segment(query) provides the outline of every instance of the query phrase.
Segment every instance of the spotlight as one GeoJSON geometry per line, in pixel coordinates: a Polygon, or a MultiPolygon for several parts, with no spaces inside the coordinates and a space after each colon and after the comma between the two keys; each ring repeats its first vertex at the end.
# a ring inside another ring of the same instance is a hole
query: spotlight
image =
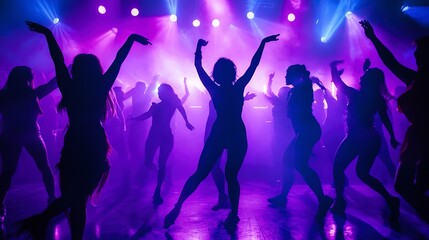
{"type": "Polygon", "coordinates": [[[114,27],[112,27],[111,32],[115,34],[119,33],[118,32],[118,28],[114,27]]]}
{"type": "Polygon", "coordinates": [[[177,16],[175,14],[171,14],[173,15],[170,15],[170,21],[175,22],[177,21],[177,16]]]}
{"type": "Polygon", "coordinates": [[[54,18],[52,22],[55,24],[59,23],[60,19],[59,21],[59,18],[54,18]]]}
{"type": "Polygon", "coordinates": [[[408,11],[410,8],[411,7],[405,5],[401,7],[401,11],[404,12],[408,11]]]}
{"type": "Polygon", "coordinates": [[[296,17],[295,14],[291,13],[289,13],[287,17],[288,21],[292,22],[295,21],[296,17]]]}
{"type": "Polygon", "coordinates": [[[192,24],[193,24],[194,27],[199,27],[200,25],[200,21],[197,19],[195,19],[192,24]]]}
{"type": "Polygon", "coordinates": [[[213,19],[212,22],[212,26],[214,27],[218,27],[220,24],[220,20],[216,19],[213,19]]]}
{"type": "Polygon", "coordinates": [[[138,16],[139,14],[139,10],[136,8],[132,8],[131,13],[132,16],[138,16]]]}
{"type": "Polygon", "coordinates": [[[105,14],[106,12],[106,8],[102,5],[101,4],[98,8],[98,12],[101,14],[105,14]]]}
{"type": "Polygon", "coordinates": [[[352,12],[350,11],[348,11],[345,15],[347,19],[350,19],[352,16],[352,12]]]}
{"type": "Polygon", "coordinates": [[[327,43],[328,40],[326,36],[322,36],[321,39],[320,39],[322,43],[327,43]]]}
{"type": "Polygon", "coordinates": [[[253,19],[254,17],[254,13],[250,11],[247,13],[247,18],[249,19],[253,19]]]}

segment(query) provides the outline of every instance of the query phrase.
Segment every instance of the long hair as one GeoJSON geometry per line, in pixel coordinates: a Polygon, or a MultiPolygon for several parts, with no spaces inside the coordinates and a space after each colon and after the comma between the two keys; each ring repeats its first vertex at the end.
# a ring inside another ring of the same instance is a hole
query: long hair
{"type": "Polygon", "coordinates": [[[214,66],[212,76],[215,82],[220,85],[233,83],[236,81],[237,75],[236,71],[236,66],[233,61],[227,58],[221,58],[219,59],[218,59],[214,66]]]}
{"type": "MultiPolygon", "coordinates": [[[[78,54],[73,61],[71,72],[73,84],[78,86],[76,88],[84,94],[88,96],[93,92],[101,90],[104,83],[103,82],[103,70],[100,63],[99,59],[95,55],[91,54],[78,54]]],[[[102,110],[102,116],[101,121],[105,121],[108,116],[115,116],[115,103],[111,95],[113,95],[109,92],[102,110]]],[[[58,106],[58,110],[65,110],[67,105],[63,97],[58,106]]]]}
{"type": "Polygon", "coordinates": [[[396,99],[390,93],[387,88],[387,86],[385,80],[385,76],[382,70],[381,70],[377,68],[370,68],[364,73],[363,77],[367,83],[369,89],[370,88],[371,88],[379,94],[381,95],[385,102],[387,102],[393,99],[396,99]]]}
{"type": "Polygon", "coordinates": [[[12,69],[9,75],[6,83],[4,89],[5,90],[15,95],[15,94],[19,95],[24,92],[34,89],[33,76],[32,69],[26,66],[17,66],[12,69]]]}
{"type": "MultiPolygon", "coordinates": [[[[33,74],[32,69],[26,66],[15,66],[11,71],[7,79],[6,83],[4,87],[1,91],[6,95],[8,99],[20,99],[24,97],[29,96],[33,93],[34,87],[33,74]]],[[[35,102],[35,107],[38,113],[42,113],[39,103],[38,99],[36,97],[35,102]]]]}
{"type": "Polygon", "coordinates": [[[164,83],[162,83],[158,88],[159,98],[162,100],[160,101],[165,101],[170,103],[174,103],[181,102],[179,98],[172,87],[171,86],[171,85],[164,83]]]}

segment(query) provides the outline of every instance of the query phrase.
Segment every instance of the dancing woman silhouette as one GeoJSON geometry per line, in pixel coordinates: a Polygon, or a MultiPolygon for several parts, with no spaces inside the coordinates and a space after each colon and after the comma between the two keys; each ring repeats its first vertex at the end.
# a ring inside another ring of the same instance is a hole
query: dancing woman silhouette
{"type": "Polygon", "coordinates": [[[161,196],[161,189],[166,173],[166,166],[168,158],[174,146],[174,139],[170,125],[172,117],[177,109],[181,114],[186,123],[186,127],[190,130],[194,130],[194,127],[188,121],[186,112],[181,101],[175,93],[172,87],[167,84],[161,84],[158,89],[159,98],[162,100],[159,104],[153,103],[148,111],[137,117],[130,119],[135,120],[145,120],[152,117],[152,123],[146,143],[145,148],[145,166],[150,169],[154,169],[156,168],[153,162],[153,158],[158,147],[159,149],[158,170],[157,185],[153,197],[153,203],[156,205],[162,204],[163,200],[161,196]]]}
{"type": "Polygon", "coordinates": [[[292,126],[295,132],[295,137],[289,145],[284,154],[283,167],[283,182],[281,194],[267,200],[275,207],[285,207],[287,202],[286,198],[294,182],[294,168],[298,171],[315,194],[319,202],[319,206],[316,216],[316,220],[322,220],[333,203],[333,199],[324,194],[320,180],[317,174],[309,165],[309,161],[312,153],[312,149],[321,137],[321,129],[319,124],[312,113],[313,94],[312,83],[310,79],[310,72],[306,69],[305,65],[296,64],[289,67],[286,74],[286,85],[293,85],[293,88],[290,90],[287,109],[289,119],[291,120],[292,126]]]}
{"type": "MultiPolygon", "coordinates": [[[[228,196],[225,191],[225,175],[221,168],[222,154],[216,162],[211,171],[211,174],[215,183],[216,188],[218,192],[218,201],[215,206],[212,207],[212,210],[215,211],[222,209],[229,209],[231,208],[228,196]]],[[[215,108],[211,99],[209,102],[209,114],[207,119],[206,124],[204,135],[204,143],[206,142],[209,136],[214,123],[217,117],[215,108]]],[[[250,100],[257,96],[256,94],[247,92],[244,97],[244,101],[250,100]]]]}
{"type": "Polygon", "coordinates": [[[360,81],[361,89],[357,90],[348,86],[342,81],[341,76],[344,70],[338,70],[337,65],[343,61],[333,61],[331,65],[332,80],[340,92],[341,92],[349,99],[347,117],[347,124],[348,128],[346,137],[339,146],[334,159],[334,184],[336,192],[336,198],[335,203],[332,208],[332,212],[343,216],[345,212],[346,202],[344,196],[344,171],[353,160],[357,157],[356,171],[359,179],[383,197],[386,201],[390,209],[390,218],[391,224],[396,224],[399,216],[399,198],[390,195],[380,181],[370,175],[370,170],[381,148],[381,141],[380,134],[374,127],[374,115],[378,113],[380,118],[390,135],[390,144],[395,148],[400,144],[396,141],[391,123],[387,113],[387,101],[390,96],[385,83],[384,73],[379,68],[370,68],[365,72],[360,81]]]}
{"type": "Polygon", "coordinates": [[[241,116],[244,99],[243,98],[244,89],[251,79],[259,63],[266,43],[277,40],[278,35],[273,35],[263,39],[258,49],[253,57],[250,65],[243,76],[236,80],[236,66],[230,59],[224,58],[220,58],[215,64],[213,72],[213,81],[202,67],[202,55],[201,48],[209,43],[201,38],[198,42],[195,54],[195,66],[200,79],[212,98],[217,116],[209,136],[205,144],[201,154],[196,172],[188,179],[175,206],[164,219],[164,229],[172,226],[179,215],[182,205],[189,196],[195,191],[198,186],[209,174],[225,148],[227,151],[227,160],[225,169],[225,173],[228,186],[228,192],[231,203],[231,211],[224,223],[226,227],[233,227],[239,222],[238,210],[240,191],[240,187],[237,176],[243,162],[247,149],[247,143],[246,130],[241,116]]]}
{"type": "Polygon", "coordinates": [[[52,202],[55,198],[54,183],[54,179],[49,165],[45,143],[44,143],[37,120],[42,111],[39,105],[39,100],[45,97],[57,88],[56,79],[54,78],[47,83],[34,89],[33,72],[29,67],[23,66],[18,66],[13,68],[9,75],[5,87],[0,92],[0,112],[2,115],[2,124],[3,128],[0,134],[0,153],[2,161],[3,170],[0,176],[0,223],[4,218],[6,214],[4,204],[4,200],[7,192],[11,184],[12,177],[16,171],[23,146],[34,160],[38,169],[42,173],[44,185],[48,195],[48,203],[52,202]]]}
{"type": "Polygon", "coordinates": [[[273,131],[271,145],[272,156],[273,162],[273,173],[274,181],[278,181],[282,176],[282,167],[283,156],[282,156],[293,137],[293,132],[292,127],[289,120],[287,116],[287,105],[290,87],[286,86],[281,87],[278,91],[277,96],[272,90],[272,85],[275,73],[270,73],[267,85],[267,93],[265,96],[268,101],[273,105],[272,112],[273,131]]]}
{"type": "Polygon", "coordinates": [[[119,72],[121,66],[128,54],[134,42],[138,42],[144,45],[150,44],[149,40],[137,34],[130,35],[124,44],[119,50],[114,61],[104,74],[99,61],[97,57],[91,54],[79,54],[74,59],[70,75],[65,64],[62,52],[51,31],[47,28],[39,24],[27,21],[30,30],[43,34],[46,38],[51,56],[54,62],[57,81],[62,97],[59,107],[67,112],[69,120],[69,124],[65,138],[59,165],[61,196],[57,199],[42,213],[24,220],[23,229],[29,231],[34,239],[44,239],[49,220],[65,210],[70,208],[70,226],[72,239],[82,239],[86,220],[86,206],[88,198],[95,192],[99,192],[107,177],[110,166],[107,158],[109,147],[105,131],[101,123],[106,117],[109,110],[114,108],[109,100],[109,92],[119,72]]]}
{"type": "Polygon", "coordinates": [[[377,37],[371,24],[368,21],[364,20],[360,22],[368,39],[373,43],[382,61],[389,69],[396,76],[408,87],[407,91],[398,98],[398,108],[404,113],[411,125],[409,126],[401,148],[399,163],[396,173],[395,184],[395,189],[406,201],[412,205],[423,220],[429,223],[429,197],[424,194],[429,190],[429,143],[428,139],[429,133],[429,116],[427,109],[429,98],[427,91],[429,88],[429,36],[423,37],[415,41],[416,47],[414,54],[418,68],[417,71],[411,69],[401,64],[390,51],[377,37]]]}

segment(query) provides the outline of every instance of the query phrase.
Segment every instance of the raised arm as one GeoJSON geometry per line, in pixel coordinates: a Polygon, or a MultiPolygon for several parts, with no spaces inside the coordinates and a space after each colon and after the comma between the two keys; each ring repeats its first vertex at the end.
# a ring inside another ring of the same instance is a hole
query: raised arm
{"type": "Polygon", "coordinates": [[[408,86],[411,82],[417,78],[417,72],[399,63],[392,53],[378,38],[375,34],[373,28],[367,20],[363,20],[359,22],[363,28],[365,32],[366,37],[372,42],[376,49],[376,50],[382,61],[390,71],[408,86]]]}
{"type": "Polygon", "coordinates": [[[186,126],[189,130],[193,130],[195,129],[193,125],[189,123],[186,112],[182,104],[178,104],[177,108],[180,113],[182,116],[186,124],[186,126]]]}
{"type": "Polygon", "coordinates": [[[123,45],[118,51],[116,55],[116,57],[104,75],[105,81],[105,86],[107,91],[110,89],[116,79],[122,64],[126,58],[129,53],[134,42],[138,42],[142,44],[143,45],[151,45],[147,38],[144,37],[137,34],[131,34],[123,45]]]}
{"type": "Polygon", "coordinates": [[[381,120],[383,124],[388,132],[390,136],[390,143],[393,148],[396,149],[399,144],[399,143],[396,139],[394,133],[390,118],[388,116],[387,111],[387,106],[385,102],[383,101],[382,105],[380,107],[378,112],[381,120]]]}
{"type": "Polygon", "coordinates": [[[70,82],[71,78],[64,61],[64,57],[61,50],[50,29],[47,28],[37,23],[29,21],[25,21],[31,31],[43,34],[47,41],[51,57],[54,63],[57,83],[61,91],[64,91],[68,82],[70,82]]]}
{"type": "Polygon", "coordinates": [[[153,113],[153,110],[156,105],[157,104],[153,103],[152,104],[148,111],[136,117],[133,117],[129,119],[132,120],[137,120],[139,121],[146,120],[151,117],[152,117],[153,113]]]}
{"type": "Polygon", "coordinates": [[[207,45],[208,41],[201,39],[198,40],[196,51],[195,54],[194,64],[196,68],[199,77],[202,83],[207,90],[208,90],[209,94],[213,94],[213,93],[217,86],[205,71],[202,66],[202,53],[201,49],[202,47],[207,45]]]}
{"type": "Polygon", "coordinates": [[[187,79],[185,76],[184,81],[185,95],[182,97],[181,102],[183,105],[186,102],[190,95],[190,94],[187,83],[187,79]]]}
{"type": "Polygon", "coordinates": [[[344,71],[342,68],[342,70],[338,70],[337,65],[343,62],[344,61],[334,61],[330,63],[332,80],[338,90],[348,97],[350,97],[354,89],[346,85],[341,78],[341,76],[344,71]]]}
{"type": "Polygon", "coordinates": [[[272,35],[267,37],[262,40],[258,48],[251,61],[250,65],[246,71],[243,76],[238,79],[236,85],[240,86],[244,89],[245,87],[249,82],[254,74],[255,71],[260,62],[264,48],[266,43],[279,40],[278,37],[281,34],[275,34],[277,35],[272,35]]]}
{"type": "Polygon", "coordinates": [[[55,78],[54,76],[48,83],[41,85],[35,89],[35,93],[37,98],[40,99],[44,98],[46,96],[56,89],[58,87],[57,82],[56,76],[55,78]]]}

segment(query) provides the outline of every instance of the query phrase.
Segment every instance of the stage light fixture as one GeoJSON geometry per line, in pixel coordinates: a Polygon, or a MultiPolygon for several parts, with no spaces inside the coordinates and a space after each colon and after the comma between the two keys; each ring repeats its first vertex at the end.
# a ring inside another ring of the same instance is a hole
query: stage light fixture
{"type": "Polygon", "coordinates": [[[291,22],[295,21],[296,17],[295,14],[291,13],[289,13],[287,17],[288,21],[291,22]]]}
{"type": "Polygon", "coordinates": [[[197,19],[195,19],[195,21],[194,19],[192,23],[194,27],[199,27],[200,25],[200,21],[197,19]]]}
{"type": "Polygon", "coordinates": [[[253,19],[255,15],[254,14],[253,12],[249,11],[247,14],[247,18],[249,19],[253,19]]]}
{"type": "Polygon", "coordinates": [[[348,11],[345,15],[347,19],[350,19],[352,16],[352,12],[350,11],[348,11]]]}
{"type": "Polygon", "coordinates": [[[220,20],[218,19],[213,19],[212,22],[212,26],[214,27],[218,27],[220,24],[220,20]]]}
{"type": "Polygon", "coordinates": [[[175,14],[171,14],[173,15],[170,15],[170,21],[175,22],[177,21],[177,16],[175,14]]]}
{"type": "Polygon", "coordinates": [[[105,14],[106,13],[106,9],[105,6],[101,5],[98,7],[98,12],[101,14],[105,14]]]}
{"type": "Polygon", "coordinates": [[[139,14],[139,10],[136,8],[132,8],[131,13],[132,16],[138,16],[139,14]]]}

